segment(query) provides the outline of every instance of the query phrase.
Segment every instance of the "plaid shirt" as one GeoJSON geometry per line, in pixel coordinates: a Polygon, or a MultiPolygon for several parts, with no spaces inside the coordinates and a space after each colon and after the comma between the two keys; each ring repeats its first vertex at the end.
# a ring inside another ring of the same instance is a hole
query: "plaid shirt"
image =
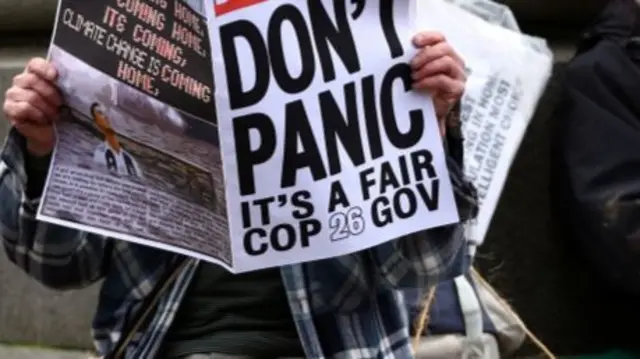
{"type": "MultiPolygon", "coordinates": [[[[60,290],[84,287],[103,279],[97,310],[93,322],[92,334],[99,354],[104,355],[113,351],[124,330],[160,281],[174,267],[176,280],[160,299],[150,321],[136,333],[126,349],[126,358],[144,359],[155,358],[200,261],[188,259],[180,266],[172,266],[181,257],[168,252],[42,222],[35,219],[39,199],[27,194],[27,181],[23,138],[12,129],[1,155],[0,170],[0,233],[9,259],[42,284],[60,290]]],[[[466,252],[462,225],[451,225],[414,234],[350,255],[302,264],[282,267],[281,272],[291,310],[306,356],[312,358],[411,358],[409,320],[401,288],[421,292],[443,280],[457,276],[468,269],[468,261],[459,260],[466,252]]],[[[463,187],[456,176],[451,174],[458,201],[463,187]]],[[[30,173],[35,170],[30,163],[30,173]]]]}

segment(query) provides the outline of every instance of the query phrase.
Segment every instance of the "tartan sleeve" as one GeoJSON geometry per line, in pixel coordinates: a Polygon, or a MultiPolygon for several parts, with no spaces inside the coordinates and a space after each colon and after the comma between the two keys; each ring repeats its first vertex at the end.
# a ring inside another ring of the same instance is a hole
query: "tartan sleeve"
{"type": "Polygon", "coordinates": [[[25,167],[24,140],[15,129],[11,129],[0,156],[0,236],[9,260],[35,279],[48,287],[61,290],[84,287],[100,279],[103,275],[109,245],[107,240],[103,237],[36,220],[36,214],[40,199],[34,198],[27,194],[28,179],[25,167]]]}
{"type": "Polygon", "coordinates": [[[447,133],[445,137],[445,148],[447,156],[447,165],[460,218],[459,223],[417,232],[383,244],[370,250],[374,267],[382,284],[398,288],[414,288],[425,289],[436,285],[441,281],[453,278],[469,270],[470,260],[460,260],[468,255],[465,231],[466,221],[473,218],[477,215],[477,194],[472,184],[465,179],[463,172],[463,143],[460,119],[460,100],[448,112],[446,120],[447,133]]]}

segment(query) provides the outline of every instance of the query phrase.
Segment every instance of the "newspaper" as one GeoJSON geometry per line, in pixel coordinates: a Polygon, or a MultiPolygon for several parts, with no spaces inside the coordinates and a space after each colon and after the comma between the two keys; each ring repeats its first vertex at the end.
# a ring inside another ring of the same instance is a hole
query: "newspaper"
{"type": "Polygon", "coordinates": [[[446,2],[457,6],[477,16],[488,23],[496,25],[515,31],[520,32],[520,28],[513,13],[507,5],[502,4],[489,0],[443,0],[446,2]]]}
{"type": "MultiPolygon", "coordinates": [[[[502,27],[506,29],[521,33],[520,28],[512,11],[507,5],[498,3],[491,0],[443,0],[449,3],[454,4],[470,13],[475,15],[490,24],[502,27]]],[[[522,41],[530,46],[537,51],[552,57],[553,54],[545,39],[538,37],[522,34],[522,41]]]]}
{"type": "Polygon", "coordinates": [[[478,189],[480,208],[477,219],[468,227],[467,238],[479,245],[484,241],[513,161],[540,98],[552,71],[553,55],[545,40],[521,33],[514,16],[507,6],[488,0],[418,0],[415,11],[416,25],[419,30],[436,29],[442,32],[465,61],[467,68],[467,83],[462,103],[463,134],[465,138],[465,172],[478,189]]]}
{"type": "Polygon", "coordinates": [[[260,0],[60,0],[49,57],[60,73],[59,86],[68,105],[57,128],[58,140],[39,210],[40,220],[196,257],[238,272],[334,257],[362,250],[407,234],[459,221],[432,102],[428,96],[411,91],[409,60],[417,53],[411,42],[414,29],[409,5],[405,1],[373,0],[359,2],[260,0]]]}

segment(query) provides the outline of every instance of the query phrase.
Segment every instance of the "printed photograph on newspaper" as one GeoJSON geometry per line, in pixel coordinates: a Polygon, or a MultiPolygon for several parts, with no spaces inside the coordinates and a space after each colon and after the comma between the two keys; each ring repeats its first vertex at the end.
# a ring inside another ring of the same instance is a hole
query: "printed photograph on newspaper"
{"type": "Polygon", "coordinates": [[[164,0],[142,1],[100,0],[60,0],[49,57],[59,73],[58,83],[66,102],[62,121],[57,127],[58,139],[38,216],[41,220],[157,247],[209,260],[229,267],[233,265],[227,226],[224,180],[215,113],[213,79],[208,35],[202,0],[164,0]]]}
{"type": "Polygon", "coordinates": [[[234,270],[239,272],[337,256],[369,248],[411,233],[456,222],[458,218],[432,101],[427,95],[411,91],[411,71],[408,63],[417,52],[411,42],[415,30],[410,15],[413,2],[386,0],[349,1],[239,0],[218,1],[207,0],[206,5],[214,67],[216,108],[224,166],[227,204],[234,270]]]}

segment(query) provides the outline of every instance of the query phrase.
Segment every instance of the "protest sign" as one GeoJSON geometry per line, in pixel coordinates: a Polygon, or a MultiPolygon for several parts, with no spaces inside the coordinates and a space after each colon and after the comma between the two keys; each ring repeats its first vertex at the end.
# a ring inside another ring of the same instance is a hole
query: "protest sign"
{"type": "Polygon", "coordinates": [[[456,209],[432,102],[427,95],[412,92],[409,61],[417,51],[412,45],[411,7],[405,1],[375,0],[356,2],[334,1],[93,0],[61,0],[49,57],[60,72],[59,84],[67,104],[63,122],[57,127],[58,139],[38,216],[41,220],[185,254],[219,264],[235,273],[337,256],[365,249],[407,234],[458,221],[456,209]]]}
{"type": "Polygon", "coordinates": [[[270,0],[221,2],[207,8],[212,41],[217,113],[221,133],[234,133],[220,138],[225,161],[230,237],[244,240],[231,242],[236,264],[244,269],[261,259],[270,263],[284,264],[294,258],[308,260],[325,258],[370,247],[400,236],[458,220],[447,171],[440,137],[431,102],[425,95],[412,92],[409,63],[416,51],[410,42],[413,34],[408,1],[372,0],[359,2],[270,0]]]}
{"type": "Polygon", "coordinates": [[[478,189],[480,207],[478,218],[469,226],[468,238],[480,245],[484,240],[511,166],[540,97],[551,74],[553,55],[544,39],[521,34],[510,9],[504,5],[488,0],[419,0],[415,9],[416,30],[436,29],[442,32],[465,61],[468,77],[462,104],[461,118],[465,140],[465,173],[478,189]]]}

